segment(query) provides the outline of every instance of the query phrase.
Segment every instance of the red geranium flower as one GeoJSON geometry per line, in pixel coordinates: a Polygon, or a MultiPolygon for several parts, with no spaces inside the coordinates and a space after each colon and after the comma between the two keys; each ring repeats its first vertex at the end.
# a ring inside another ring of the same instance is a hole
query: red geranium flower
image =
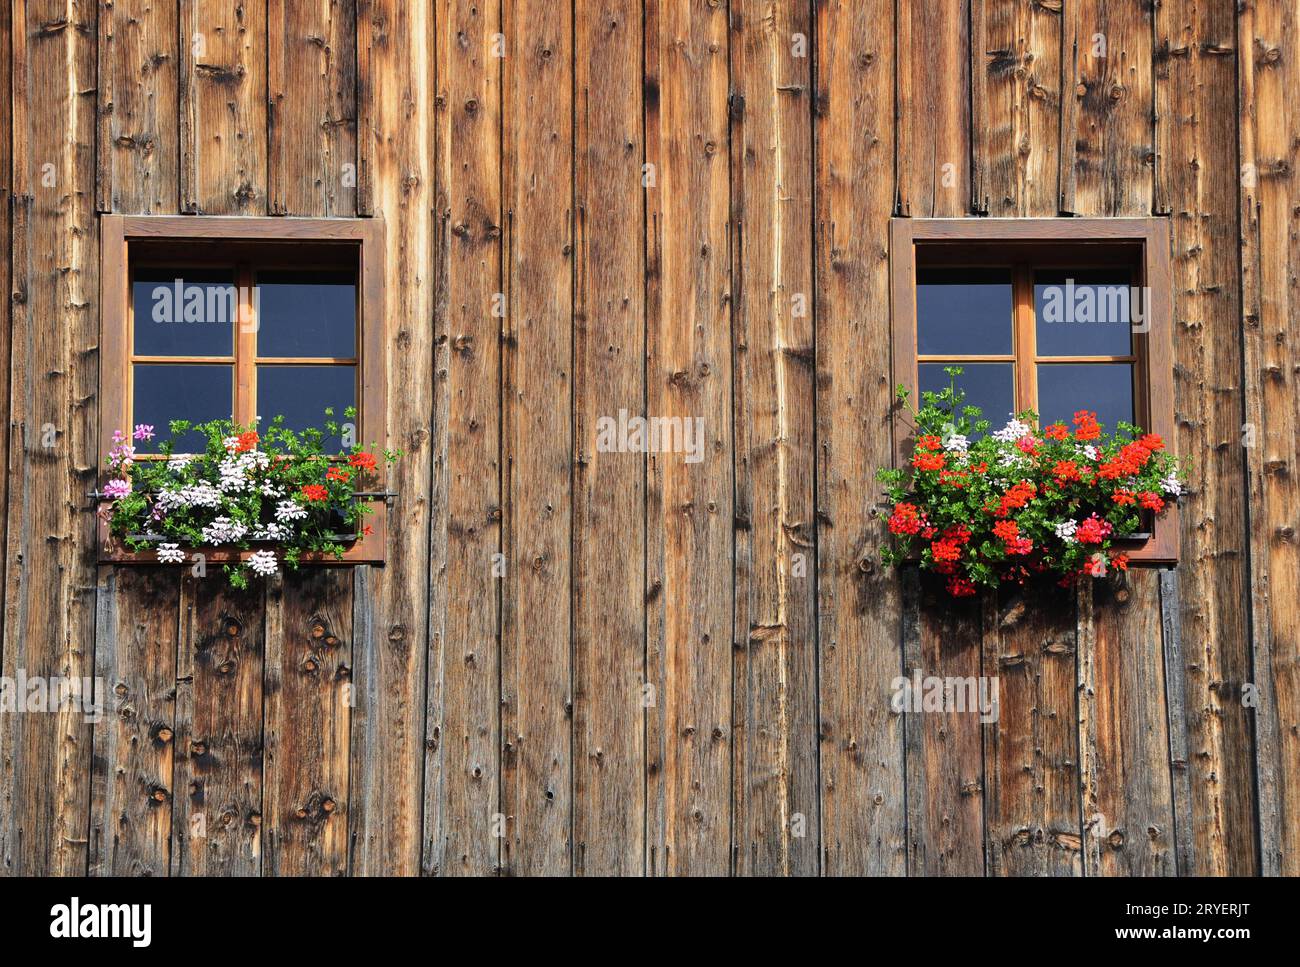
{"type": "Polygon", "coordinates": [[[1164,507],[1164,500],[1158,495],[1153,492],[1147,491],[1143,491],[1138,494],[1139,503],[1143,508],[1152,510],[1158,513],[1162,511],[1164,507]]]}
{"type": "Polygon", "coordinates": [[[942,447],[942,442],[938,436],[934,435],[924,435],[917,439],[916,445],[918,449],[933,451],[939,451],[942,447]]]}
{"type": "Polygon", "coordinates": [[[1074,415],[1073,422],[1076,428],[1074,434],[1076,440],[1085,441],[1096,439],[1100,437],[1101,431],[1094,411],[1077,411],[1074,415]]]}
{"type": "Polygon", "coordinates": [[[976,591],[975,585],[969,579],[958,576],[949,577],[947,584],[947,589],[950,594],[955,597],[961,597],[974,595],[976,591]]]}
{"type": "Polygon", "coordinates": [[[361,469],[365,471],[373,471],[376,467],[376,459],[373,454],[366,452],[352,454],[349,458],[349,463],[352,467],[361,469]]]}
{"type": "Polygon", "coordinates": [[[256,446],[259,440],[259,435],[254,430],[238,434],[236,452],[245,452],[253,450],[256,446]]]}
{"type": "Polygon", "coordinates": [[[308,502],[322,502],[326,500],[328,496],[328,490],[322,485],[316,484],[312,484],[301,487],[301,493],[308,502]]]}
{"type": "Polygon", "coordinates": [[[921,527],[921,522],[915,506],[908,503],[898,503],[888,521],[889,531],[896,535],[915,535],[921,527]]]}
{"type": "Polygon", "coordinates": [[[351,471],[345,468],[337,467],[331,467],[327,470],[326,479],[332,481],[346,482],[350,479],[351,471]]]}
{"type": "Polygon", "coordinates": [[[919,450],[914,455],[912,461],[912,465],[916,468],[923,471],[930,471],[939,470],[943,468],[945,464],[945,456],[941,453],[931,453],[919,450]]]}
{"type": "Polygon", "coordinates": [[[1063,441],[1069,438],[1069,431],[1063,423],[1059,421],[1048,426],[1043,432],[1046,438],[1059,441],[1063,441]]]}

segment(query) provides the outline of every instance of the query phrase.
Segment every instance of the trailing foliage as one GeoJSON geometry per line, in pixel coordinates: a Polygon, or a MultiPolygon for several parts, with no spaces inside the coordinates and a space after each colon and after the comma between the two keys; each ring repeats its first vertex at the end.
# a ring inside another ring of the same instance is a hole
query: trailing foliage
{"type": "Polygon", "coordinates": [[[1116,538],[1142,531],[1143,517],[1155,519],[1183,492],[1187,472],[1158,435],[1120,421],[1113,435],[1105,434],[1093,411],[1075,412],[1071,427],[1060,421],[1037,431],[1037,414],[1026,410],[993,433],[978,407],[963,405],[964,393],[956,386],[961,367],[947,367],[950,385],[940,393],[924,392],[920,411],[910,408],[907,391],[900,385],[897,398],[915,420],[915,440],[909,468],[877,471],[893,506],[887,523],[895,542],[881,550],[886,566],[919,559],[920,566],[948,576],[947,588],[955,597],[974,594],[977,586],[995,587],[1006,580],[1023,583],[1035,574],[1051,574],[1066,584],[1081,576],[1102,577],[1109,567],[1126,569],[1129,556],[1115,548],[1116,538]]]}
{"type": "MultiPolygon", "coordinates": [[[[251,574],[274,575],[282,562],[295,570],[306,552],[343,557],[347,542],[371,530],[364,520],[373,509],[355,495],[377,481],[378,461],[390,466],[402,455],[397,451],[368,451],[360,447],[328,456],[323,450],[324,438],[341,433],[331,409],[325,409],[324,431],[313,427],[300,433],[284,428],[282,416],[275,418],[264,432],[223,419],[194,425],[184,419],[170,422],[171,438],[160,445],[158,459],[137,458],[133,442],[153,440],[153,426],[137,425],[130,437],[118,430],[106,462],[112,476],[103,491],[112,501],[102,512],[108,519],[111,534],[135,552],[155,550],[160,563],[184,563],[187,548],[218,548],[252,552],[245,561],[224,565],[230,585],[247,588],[251,574]],[[207,438],[204,453],[177,454],[175,440],[193,429],[207,438]]],[[[355,419],[356,411],[349,406],[344,418],[355,419]]]]}

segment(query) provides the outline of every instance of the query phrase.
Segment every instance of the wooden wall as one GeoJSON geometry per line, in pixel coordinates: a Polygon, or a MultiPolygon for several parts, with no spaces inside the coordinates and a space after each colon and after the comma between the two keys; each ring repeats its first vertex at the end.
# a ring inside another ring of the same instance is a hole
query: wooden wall
{"type": "Polygon", "coordinates": [[[107,715],[0,715],[0,871],[11,874],[1213,874],[1300,873],[1300,689],[1297,309],[1300,2],[1105,0],[574,0],[326,0],[294,5],[255,0],[14,0],[0,5],[0,226],[3,230],[5,420],[3,674],[99,676],[107,715]],[[887,221],[896,216],[1153,215],[1173,223],[1177,449],[1195,460],[1178,564],[1042,602],[1005,595],[942,608],[929,581],[880,569],[873,469],[891,459],[887,221]],[[167,569],[97,565],[87,500],[97,469],[98,212],[381,217],[387,228],[389,442],[403,449],[385,566],[308,570],[242,594],[167,569]],[[1000,677],[1001,721],[891,712],[890,680],[910,670],[1000,677]],[[595,422],[618,411],[704,418],[704,459],[597,452],[595,422]]]}

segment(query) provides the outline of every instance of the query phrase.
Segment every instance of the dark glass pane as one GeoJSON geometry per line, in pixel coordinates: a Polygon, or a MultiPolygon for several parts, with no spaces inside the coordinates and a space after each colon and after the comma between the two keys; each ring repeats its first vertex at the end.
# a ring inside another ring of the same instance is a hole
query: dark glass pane
{"type": "MultiPolygon", "coordinates": [[[[257,369],[257,401],[261,427],[267,427],[274,417],[283,415],[285,428],[299,431],[312,427],[324,429],[325,407],[333,407],[335,420],[341,424],[345,422],[344,409],[356,403],[356,370],[354,366],[338,365],[259,365],[257,369]]],[[[340,437],[326,437],[324,445],[327,452],[337,452],[341,446],[340,437]]]]}
{"type": "Polygon", "coordinates": [[[1037,372],[1041,427],[1059,421],[1071,426],[1074,413],[1080,410],[1094,410],[1106,433],[1113,433],[1118,420],[1133,422],[1134,417],[1131,364],[1039,364],[1037,372]]]}
{"type": "MultiPolygon", "coordinates": [[[[192,365],[170,364],[135,364],[133,374],[133,393],[132,414],[134,423],[154,425],[156,435],[154,441],[136,443],[140,452],[156,452],[160,444],[170,436],[169,423],[175,419],[187,419],[195,423],[232,417],[233,367],[225,364],[192,365]]],[[[174,440],[174,452],[203,452],[206,448],[206,437],[192,431],[174,440]]]]}
{"type": "Polygon", "coordinates": [[[919,271],[916,291],[917,307],[918,351],[919,355],[1003,355],[1012,353],[1013,295],[1010,269],[994,268],[923,268],[919,271]]]}
{"type": "Polygon", "coordinates": [[[1131,351],[1131,330],[1135,312],[1139,314],[1147,310],[1140,294],[1132,291],[1130,274],[1122,268],[1101,270],[1056,270],[1035,272],[1035,291],[1037,350],[1040,356],[1130,355],[1131,351]]]}
{"type": "Polygon", "coordinates": [[[258,355],[262,357],[318,357],[353,358],[356,354],[356,296],[355,273],[332,271],[264,271],[257,274],[257,306],[259,314],[258,355]]]}
{"type": "MultiPolygon", "coordinates": [[[[958,389],[966,393],[962,406],[972,405],[980,407],[984,418],[989,420],[994,429],[999,428],[1010,418],[1014,407],[1014,368],[1012,363],[923,363],[918,366],[920,391],[940,392],[948,387],[951,378],[943,371],[946,366],[960,365],[964,371],[956,380],[958,389]]],[[[915,405],[921,406],[919,399],[915,405]]]]}
{"type": "Polygon", "coordinates": [[[133,280],[134,354],[144,356],[229,356],[233,354],[233,333],[237,319],[238,295],[232,270],[179,268],[137,268],[133,280]]]}

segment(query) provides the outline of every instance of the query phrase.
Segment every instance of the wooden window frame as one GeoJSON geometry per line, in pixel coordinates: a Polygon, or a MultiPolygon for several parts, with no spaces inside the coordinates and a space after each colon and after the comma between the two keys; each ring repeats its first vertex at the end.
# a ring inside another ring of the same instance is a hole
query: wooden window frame
{"type": "MultiPolygon", "coordinates": [[[[387,448],[387,407],[385,374],[384,227],[381,219],[332,219],[265,217],[101,215],[100,240],[100,468],[113,445],[112,432],[126,427],[129,415],[134,354],[130,339],[132,246],[147,248],[157,243],[177,243],[177,263],[211,260],[205,253],[189,254],[182,249],[189,243],[219,243],[247,255],[246,261],[261,269],[266,261],[281,261],[275,268],[293,266],[294,246],[309,243],[355,250],[358,285],[357,355],[358,387],[358,440],[387,448]]],[[[303,554],[303,562],[317,564],[383,563],[387,539],[387,499],[374,498],[374,513],[365,519],[372,532],[350,543],[341,560],[327,554],[303,554]]],[[[255,399],[248,370],[260,362],[248,341],[242,346],[232,346],[235,370],[234,404],[236,416],[255,413],[255,399]]],[[[155,553],[131,551],[109,535],[107,521],[100,519],[97,538],[101,563],[156,563],[155,553]]],[[[217,548],[198,548],[210,564],[246,559],[252,552],[217,548]]],[[[252,268],[235,279],[241,295],[239,313],[247,311],[243,294],[252,275],[252,268]]],[[[234,338],[241,341],[255,339],[256,332],[238,325],[234,338]]]]}
{"type": "MultiPolygon", "coordinates": [[[[905,386],[916,400],[919,383],[916,296],[918,246],[925,249],[926,264],[951,258],[953,264],[971,264],[973,254],[984,248],[1000,267],[1032,262],[1035,267],[1094,267],[1098,264],[1127,264],[1137,268],[1138,282],[1148,291],[1147,332],[1135,333],[1133,354],[1135,421],[1174,447],[1172,300],[1169,222],[1163,218],[1111,218],[939,219],[892,218],[890,259],[892,364],[893,384],[905,386]]],[[[1023,272],[1013,278],[1014,306],[1012,355],[1004,360],[1015,363],[1016,410],[1031,408],[1025,401],[1036,401],[1037,365],[1032,279],[1023,272]]],[[[1172,564],[1178,561],[1180,546],[1179,508],[1175,502],[1149,535],[1119,543],[1134,563],[1172,564]]],[[[893,430],[895,467],[906,467],[913,437],[896,410],[893,430]]],[[[1087,361],[1101,357],[1047,357],[1054,362],[1087,361]]],[[[974,356],[958,361],[980,361],[974,356]]]]}

